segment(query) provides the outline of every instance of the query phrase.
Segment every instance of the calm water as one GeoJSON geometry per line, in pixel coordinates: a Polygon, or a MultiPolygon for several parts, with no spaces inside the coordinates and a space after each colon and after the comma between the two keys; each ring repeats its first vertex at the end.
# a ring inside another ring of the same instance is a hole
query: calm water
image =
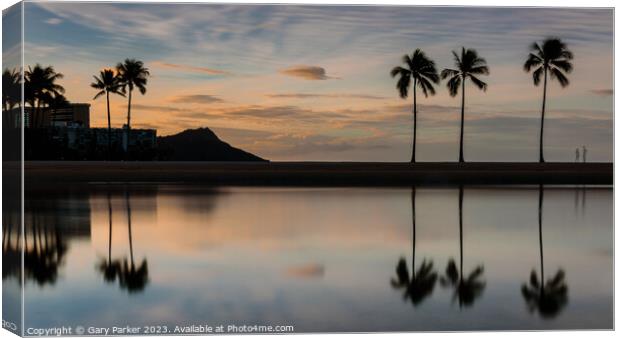
{"type": "MultiPolygon", "coordinates": [[[[90,189],[60,191],[35,198],[28,194],[25,216],[27,239],[25,302],[26,328],[66,325],[101,326],[223,324],[293,325],[296,332],[319,331],[375,331],[497,329],[612,329],[613,257],[612,189],[603,188],[545,187],[542,196],[538,187],[464,187],[461,200],[458,188],[440,187],[392,188],[217,188],[178,186],[94,186],[90,189]],[[411,257],[415,257],[415,276],[411,271],[411,257]],[[541,268],[546,287],[540,288],[541,268]]],[[[15,276],[3,274],[5,286],[16,287],[15,276]]]]}

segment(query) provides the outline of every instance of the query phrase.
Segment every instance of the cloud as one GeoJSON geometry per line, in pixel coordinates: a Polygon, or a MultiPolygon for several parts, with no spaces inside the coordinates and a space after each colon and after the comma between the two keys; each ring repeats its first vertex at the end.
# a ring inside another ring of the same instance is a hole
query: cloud
{"type": "Polygon", "coordinates": [[[235,108],[224,112],[228,115],[256,118],[285,119],[288,121],[309,120],[323,120],[329,118],[348,118],[348,116],[334,111],[316,111],[295,106],[250,106],[246,107],[235,108]]]}
{"type": "Polygon", "coordinates": [[[44,21],[44,22],[51,25],[57,25],[62,23],[63,21],[62,19],[58,18],[51,18],[44,21]]]}
{"type": "Polygon", "coordinates": [[[601,96],[612,96],[613,94],[613,89],[596,89],[589,91],[592,93],[601,96]]]}
{"type": "Polygon", "coordinates": [[[154,61],[153,64],[160,67],[164,68],[173,69],[179,70],[187,72],[196,72],[203,73],[211,75],[231,75],[231,73],[226,71],[212,68],[196,66],[170,63],[158,61],[154,61]]]}
{"type": "Polygon", "coordinates": [[[333,77],[327,76],[326,71],[324,68],[316,66],[301,66],[296,66],[281,70],[280,69],[280,73],[289,76],[296,77],[308,80],[321,80],[336,79],[333,77]]]}
{"type": "Polygon", "coordinates": [[[384,96],[371,95],[365,94],[327,94],[305,93],[287,93],[283,94],[268,94],[265,96],[272,98],[297,98],[301,99],[312,98],[354,98],[374,100],[383,100],[388,98],[384,96]]]}
{"type": "Polygon", "coordinates": [[[295,266],[292,266],[286,269],[285,273],[287,276],[306,279],[313,278],[323,278],[325,271],[324,265],[313,263],[308,264],[295,266]]]}
{"type": "Polygon", "coordinates": [[[171,102],[178,103],[197,103],[201,104],[220,103],[225,101],[215,96],[211,95],[202,94],[202,95],[197,94],[195,95],[183,95],[177,96],[170,100],[171,102]]]}
{"type": "Polygon", "coordinates": [[[132,104],[131,108],[138,110],[158,111],[159,112],[182,112],[187,111],[184,109],[175,107],[158,105],[150,105],[136,104],[132,104]]]}

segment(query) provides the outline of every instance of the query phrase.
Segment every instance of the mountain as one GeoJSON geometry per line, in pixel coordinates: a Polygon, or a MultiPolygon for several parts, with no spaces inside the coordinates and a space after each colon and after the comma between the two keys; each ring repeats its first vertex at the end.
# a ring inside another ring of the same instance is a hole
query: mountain
{"type": "Polygon", "coordinates": [[[227,143],[220,140],[214,132],[206,128],[190,129],[186,130],[174,135],[158,137],[158,147],[160,154],[161,160],[178,161],[266,161],[266,160],[240,149],[233,147],[227,143]]]}

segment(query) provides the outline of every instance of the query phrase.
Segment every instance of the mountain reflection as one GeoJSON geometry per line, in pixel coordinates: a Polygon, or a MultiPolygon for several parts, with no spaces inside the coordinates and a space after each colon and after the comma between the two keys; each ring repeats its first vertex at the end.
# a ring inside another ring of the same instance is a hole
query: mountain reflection
{"type": "MultiPolygon", "coordinates": [[[[542,224],[544,191],[543,185],[539,185],[538,215],[539,235],[540,261],[540,280],[538,277],[535,269],[533,269],[530,275],[529,284],[523,284],[521,289],[522,295],[527,305],[528,310],[532,313],[537,311],[542,318],[552,318],[558,315],[568,302],[568,288],[565,281],[565,273],[561,268],[556,272],[554,276],[545,282],[543,248],[542,224]]],[[[585,191],[584,193],[584,201],[585,199],[585,191]]]]}
{"type": "Polygon", "coordinates": [[[432,294],[437,280],[437,274],[433,268],[433,262],[423,259],[422,264],[416,272],[415,267],[416,237],[416,190],[413,186],[411,194],[412,224],[412,269],[410,277],[405,257],[399,259],[396,268],[396,279],[391,279],[391,284],[393,288],[403,290],[403,298],[405,301],[409,300],[414,306],[418,306],[426,298],[432,294]]]}
{"type": "Polygon", "coordinates": [[[463,211],[463,199],[464,191],[463,186],[459,186],[459,232],[460,254],[460,264],[458,269],[453,258],[450,259],[446,268],[445,275],[441,277],[440,282],[442,286],[454,289],[453,297],[453,301],[458,301],[460,307],[472,306],[476,299],[481,297],[487,283],[481,280],[484,270],[482,265],[477,266],[467,277],[464,276],[463,267],[463,211]]]}

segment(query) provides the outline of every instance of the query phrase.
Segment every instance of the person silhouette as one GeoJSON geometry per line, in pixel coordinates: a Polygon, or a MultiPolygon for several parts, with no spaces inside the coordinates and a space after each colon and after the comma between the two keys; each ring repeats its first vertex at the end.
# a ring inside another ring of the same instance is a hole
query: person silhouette
{"type": "Polygon", "coordinates": [[[580,153],[579,148],[576,148],[575,151],[575,162],[579,162],[580,158],[580,153]]]}
{"type": "Polygon", "coordinates": [[[586,161],[586,158],[587,150],[585,146],[586,145],[582,146],[583,150],[582,152],[583,156],[583,163],[587,162],[586,161]]]}

